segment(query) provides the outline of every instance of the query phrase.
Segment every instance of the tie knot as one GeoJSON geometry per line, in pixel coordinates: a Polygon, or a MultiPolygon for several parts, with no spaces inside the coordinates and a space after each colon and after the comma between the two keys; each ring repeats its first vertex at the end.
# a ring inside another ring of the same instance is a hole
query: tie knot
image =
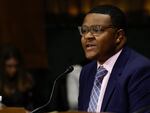
{"type": "Polygon", "coordinates": [[[107,73],[108,71],[103,67],[101,66],[97,69],[96,78],[103,78],[107,73]]]}

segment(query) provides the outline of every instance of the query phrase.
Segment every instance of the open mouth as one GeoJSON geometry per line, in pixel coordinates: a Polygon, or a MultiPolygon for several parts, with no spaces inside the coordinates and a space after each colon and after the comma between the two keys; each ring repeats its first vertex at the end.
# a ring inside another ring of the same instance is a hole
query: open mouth
{"type": "Polygon", "coordinates": [[[86,44],[86,48],[87,50],[91,50],[96,48],[96,45],[92,44],[86,44]]]}

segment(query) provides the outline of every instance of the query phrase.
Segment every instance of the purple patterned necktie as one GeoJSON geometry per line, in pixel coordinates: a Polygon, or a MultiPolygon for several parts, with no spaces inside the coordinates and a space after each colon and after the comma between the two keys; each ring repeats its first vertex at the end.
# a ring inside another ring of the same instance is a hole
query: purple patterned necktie
{"type": "Polygon", "coordinates": [[[100,94],[100,90],[102,82],[103,77],[107,74],[108,71],[104,68],[102,66],[98,68],[97,71],[95,78],[93,87],[92,92],[90,98],[89,106],[87,111],[90,112],[96,112],[97,105],[99,96],[100,94]]]}

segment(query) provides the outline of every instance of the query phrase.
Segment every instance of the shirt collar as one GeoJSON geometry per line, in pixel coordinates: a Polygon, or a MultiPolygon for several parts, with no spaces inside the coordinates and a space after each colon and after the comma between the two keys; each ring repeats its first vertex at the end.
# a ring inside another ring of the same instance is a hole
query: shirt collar
{"type": "Polygon", "coordinates": [[[115,63],[119,56],[122,51],[122,49],[119,51],[107,60],[102,64],[104,65],[101,65],[98,61],[97,64],[97,69],[99,66],[103,66],[106,70],[110,71],[109,70],[111,71],[115,63]]]}

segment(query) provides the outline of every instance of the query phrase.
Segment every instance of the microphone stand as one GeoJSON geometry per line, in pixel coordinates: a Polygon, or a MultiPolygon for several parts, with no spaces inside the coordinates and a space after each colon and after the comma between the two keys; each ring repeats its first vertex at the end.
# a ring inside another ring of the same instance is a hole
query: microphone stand
{"type": "Polygon", "coordinates": [[[69,66],[69,68],[67,68],[65,72],[62,73],[58,76],[57,77],[54,81],[52,89],[49,100],[47,101],[48,102],[43,105],[37,108],[30,112],[28,113],[35,113],[39,111],[40,110],[41,110],[47,106],[51,101],[55,87],[57,80],[63,76],[64,75],[71,72],[71,70],[72,72],[74,68],[72,67],[74,66],[69,66]]]}

